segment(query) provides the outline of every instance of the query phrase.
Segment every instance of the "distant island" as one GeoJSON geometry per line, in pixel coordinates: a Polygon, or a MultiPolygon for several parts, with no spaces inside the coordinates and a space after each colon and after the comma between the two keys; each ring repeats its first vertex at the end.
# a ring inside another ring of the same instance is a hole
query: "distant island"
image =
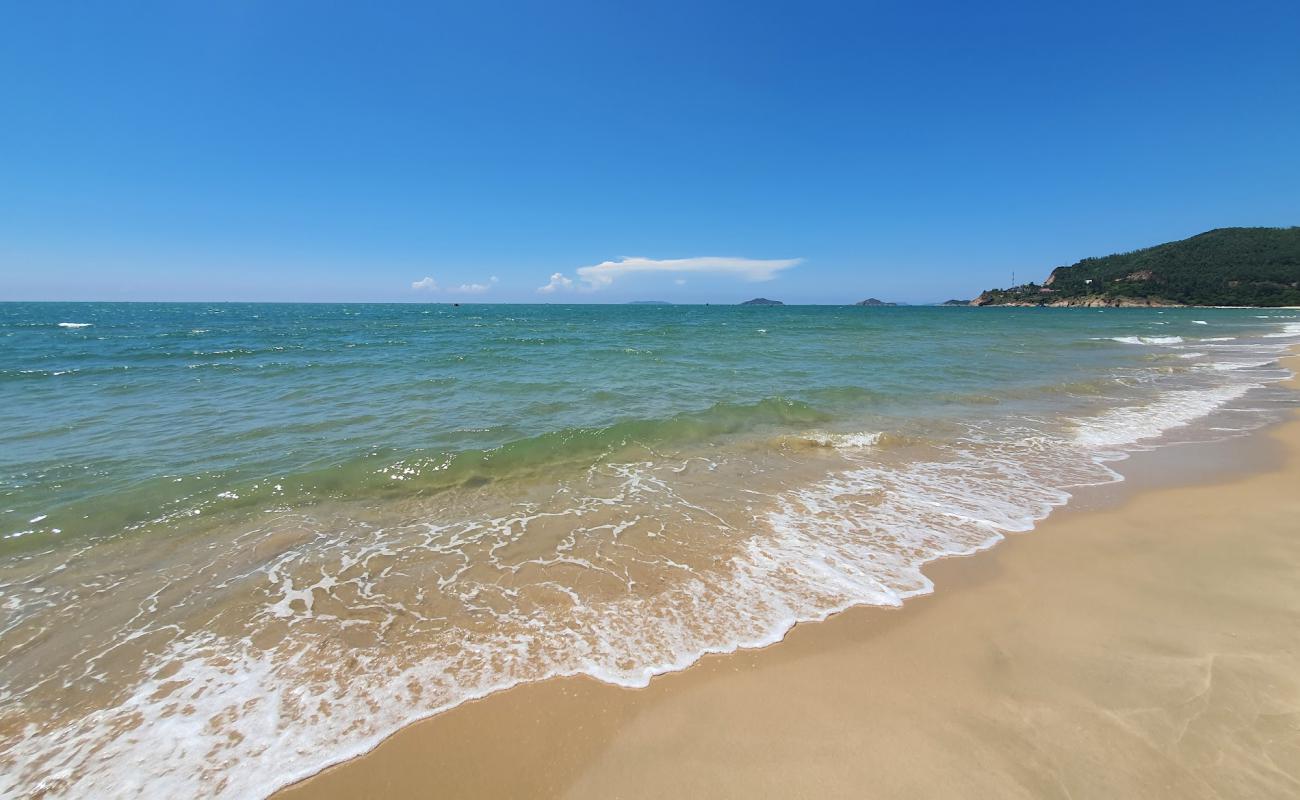
{"type": "Polygon", "coordinates": [[[971,301],[967,300],[951,299],[939,304],[941,306],[958,306],[963,307],[971,305],[971,301]]]}
{"type": "Polygon", "coordinates": [[[853,305],[859,306],[882,307],[892,307],[897,306],[897,303],[889,302],[885,302],[875,298],[870,298],[858,302],[853,305]]]}
{"type": "Polygon", "coordinates": [[[639,305],[672,305],[672,303],[668,301],[656,300],[638,300],[634,301],[629,301],[628,304],[639,305]]]}
{"type": "Polygon", "coordinates": [[[1243,306],[1270,307],[1300,305],[1300,227],[1268,228],[1219,228],[1189,238],[1126,253],[1088,259],[1054,269],[1042,285],[1031,283],[1006,289],[988,290],[969,303],[974,306],[1074,306],[1099,307],[1160,306],[1243,306]]]}
{"type": "Polygon", "coordinates": [[[782,301],[769,299],[760,297],[739,303],[742,305],[785,305],[782,301]]]}

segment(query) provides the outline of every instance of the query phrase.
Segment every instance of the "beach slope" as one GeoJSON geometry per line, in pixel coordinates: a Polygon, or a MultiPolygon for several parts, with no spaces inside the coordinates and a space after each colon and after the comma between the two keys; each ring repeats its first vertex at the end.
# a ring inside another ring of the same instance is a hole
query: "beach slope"
{"type": "MultiPolygon", "coordinates": [[[[623,690],[587,679],[555,680],[509,690],[407,728],[368,754],[280,793],[286,799],[403,796],[629,798],[673,797],[1262,798],[1300,796],[1300,494],[1300,421],[1293,419],[1232,446],[1248,470],[1212,478],[1206,472],[1175,486],[1135,479],[1117,496],[1070,509],[987,553],[930,565],[937,592],[911,600],[900,610],[858,608],[820,624],[798,626],[781,644],[762,650],[709,658],[685,672],[663,676],[645,690],[623,690]]],[[[1192,446],[1182,452],[1202,456],[1215,451],[1192,446]]]]}

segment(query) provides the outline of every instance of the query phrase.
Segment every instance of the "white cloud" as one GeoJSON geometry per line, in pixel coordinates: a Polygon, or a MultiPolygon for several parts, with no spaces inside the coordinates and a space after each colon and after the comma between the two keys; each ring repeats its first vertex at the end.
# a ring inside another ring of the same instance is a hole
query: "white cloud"
{"type": "Polygon", "coordinates": [[[536,292],[549,294],[555,292],[557,289],[568,290],[573,288],[573,280],[565,276],[561,272],[556,272],[550,276],[549,283],[538,288],[536,292]]]}
{"type": "Polygon", "coordinates": [[[414,290],[427,291],[442,291],[450,293],[477,294],[488,291],[500,281],[496,276],[492,276],[487,284],[471,282],[443,288],[438,285],[434,278],[426,276],[422,279],[413,282],[410,287],[414,290]]]}
{"type": "MultiPolygon", "coordinates": [[[[644,258],[623,258],[618,261],[606,261],[596,265],[581,267],[576,270],[579,277],[592,289],[607,287],[620,277],[635,273],[681,273],[719,275],[739,278],[746,281],[756,282],[772,280],[781,271],[801,263],[802,259],[770,259],[766,260],[731,257],[696,257],[692,258],[659,260],[644,258]]],[[[559,273],[552,277],[552,285],[558,277],[564,277],[559,273]]]]}
{"type": "Polygon", "coordinates": [[[687,282],[687,280],[683,278],[678,278],[673,281],[677,285],[685,285],[687,282]]]}

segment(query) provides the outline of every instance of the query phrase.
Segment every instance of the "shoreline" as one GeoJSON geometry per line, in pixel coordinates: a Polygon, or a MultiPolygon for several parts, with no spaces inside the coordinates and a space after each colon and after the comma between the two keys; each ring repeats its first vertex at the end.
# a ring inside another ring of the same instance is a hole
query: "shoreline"
{"type": "MultiPolygon", "coordinates": [[[[1209,510],[1233,505],[1232,496],[1289,475],[1300,479],[1300,420],[1293,411],[1285,421],[1241,438],[1203,445],[1178,445],[1140,454],[1119,466],[1125,481],[1082,490],[1028,535],[1016,535],[970,557],[940,559],[924,567],[937,591],[910,599],[900,608],[854,607],[815,624],[796,624],[781,641],[763,648],[706,656],[686,669],[657,676],[646,689],[627,689],[583,677],[556,678],[506,689],[405,726],[369,751],[276,792],[274,798],[388,797],[439,791],[453,796],[610,796],[652,796],[707,788],[711,795],[762,794],[769,783],[773,795],[818,791],[846,795],[863,789],[868,776],[833,761],[810,771],[802,761],[776,784],[764,763],[783,759],[776,741],[833,752],[841,738],[890,749],[889,724],[855,724],[835,713],[835,704],[860,702],[863,719],[888,709],[903,720],[894,737],[917,736],[906,721],[922,708],[888,705],[888,691],[938,691],[898,667],[899,656],[879,641],[901,639],[940,662],[944,636],[924,634],[936,625],[959,639],[948,618],[963,618],[963,597],[1026,591],[1007,564],[1060,557],[1054,551],[1083,546],[1074,533],[1105,525],[1132,526],[1133,507],[1160,509],[1152,519],[1167,518],[1199,503],[1209,510]],[[866,697],[843,685],[838,698],[816,694],[813,707],[788,697],[800,684],[782,685],[784,674],[809,661],[816,664],[812,684],[821,672],[862,674],[865,682],[880,684],[866,697]],[[1171,455],[1188,447],[1199,448],[1200,459],[1171,455]],[[746,718],[743,734],[724,720],[746,718]],[[693,713],[695,707],[718,706],[718,714],[693,713]],[[691,771],[672,767],[682,758],[694,765],[691,771]],[[776,733],[803,727],[807,732],[791,737],[776,733]],[[748,783],[755,774],[767,774],[766,784],[748,783]],[[687,733],[694,746],[673,745],[687,733]],[[666,724],[672,741],[657,739],[666,724]],[[743,766],[734,762],[739,752],[747,755],[743,766]]],[[[1014,781],[989,786],[989,793],[1002,796],[1024,786],[1014,781]]],[[[955,724],[940,708],[923,708],[940,726],[955,724]]],[[[920,778],[926,771],[902,769],[891,779],[920,778]]],[[[1100,536],[1109,552],[1133,544],[1100,536]]],[[[1285,751],[1300,766],[1300,743],[1285,751]]],[[[1300,590],[1289,608],[1300,621],[1300,590]]],[[[1254,511],[1273,521],[1276,528],[1277,509],[1254,511]]],[[[996,746],[986,757],[997,759],[1010,750],[996,746]]],[[[1102,576],[1108,563],[1089,552],[1102,576]]],[[[1300,362],[1295,355],[1282,362],[1295,372],[1300,362]]],[[[1283,497],[1277,505],[1290,503],[1300,518],[1300,503],[1283,497]]],[[[910,668],[927,663],[913,652],[910,668]]],[[[896,793],[925,783],[896,785],[896,793]]],[[[1088,560],[1075,552],[1065,563],[1088,560]]],[[[1293,712],[1300,715],[1300,687],[1293,712]]],[[[1115,789],[1104,782],[1092,789],[1115,789]]],[[[1291,775],[1300,784],[1300,769],[1291,775]]]]}
{"type": "MultiPolygon", "coordinates": [[[[1163,444],[1234,438],[1278,421],[1295,403],[1278,360],[1300,340],[1293,315],[1212,312],[1019,319],[1004,314],[974,326],[929,310],[888,320],[792,309],[788,325],[736,324],[727,310],[643,323],[598,310],[528,314],[484,309],[472,324],[448,312],[171,308],[149,315],[114,306],[86,315],[28,308],[13,318],[20,422],[56,419],[68,423],[24,432],[60,480],[22,481],[9,514],[5,598],[19,625],[5,629],[10,690],[0,794],[35,786],[56,795],[150,792],[258,797],[368,751],[405,726],[514,686],[581,674],[629,688],[687,668],[705,654],[762,648],[783,639],[795,623],[818,621],[856,605],[892,606],[935,589],[921,567],[940,558],[973,553],[1035,526],[1090,485],[1113,484],[1129,454],[1163,444]],[[138,414],[135,404],[98,399],[154,396],[170,414],[138,414]],[[544,352],[546,383],[524,379],[517,366],[544,352]],[[99,334],[51,332],[58,319],[103,325],[99,334]],[[395,396],[365,390],[380,372],[395,396]],[[180,401],[214,387],[208,407],[180,401]],[[183,444],[168,436],[181,421],[193,432],[183,444]],[[176,458],[165,475],[151,459],[176,458]],[[103,415],[77,423],[91,406],[103,415]],[[122,445],[120,430],[142,434],[122,445]]],[[[1170,466],[1217,460],[1180,446],[1170,466]]]]}
{"type": "Polygon", "coordinates": [[[1197,305],[1155,302],[1139,302],[1133,298],[1134,302],[1121,302],[1111,303],[1101,302],[1096,296],[1088,298],[1083,302],[1070,302],[1060,301],[1044,303],[1018,302],[993,302],[977,304],[973,300],[953,307],[988,308],[1008,307],[1021,308],[1074,308],[1097,309],[1205,309],[1228,310],[1300,310],[1300,306],[1243,306],[1197,305]]]}

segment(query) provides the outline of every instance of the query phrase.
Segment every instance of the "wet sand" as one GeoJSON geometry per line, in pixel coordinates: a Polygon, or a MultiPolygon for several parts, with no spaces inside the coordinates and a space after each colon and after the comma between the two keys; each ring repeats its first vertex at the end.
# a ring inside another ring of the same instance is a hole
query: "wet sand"
{"type": "Polygon", "coordinates": [[[371,752],[279,793],[279,798],[494,797],[648,798],[668,797],[1259,798],[1300,796],[1300,418],[1229,444],[1176,446],[1120,466],[1131,479],[1118,487],[1090,492],[1028,534],[1014,536],[991,551],[927,566],[937,590],[898,609],[860,608],[794,630],[781,643],[762,650],[709,657],[687,671],[658,677],[647,689],[627,690],[583,678],[553,680],[504,691],[408,727],[371,752]]]}

